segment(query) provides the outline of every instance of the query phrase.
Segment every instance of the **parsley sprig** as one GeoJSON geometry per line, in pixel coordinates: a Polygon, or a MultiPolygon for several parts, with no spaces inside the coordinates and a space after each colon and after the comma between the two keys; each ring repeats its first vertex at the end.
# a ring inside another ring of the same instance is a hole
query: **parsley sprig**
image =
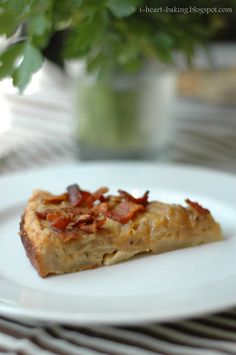
{"type": "MultiPolygon", "coordinates": [[[[101,76],[120,71],[133,72],[140,69],[147,58],[155,58],[166,63],[173,63],[173,54],[177,51],[182,52],[189,62],[193,58],[195,49],[197,45],[206,43],[213,34],[223,25],[225,18],[221,13],[203,14],[195,13],[187,15],[182,14],[141,11],[146,8],[159,8],[167,6],[176,6],[181,7],[196,6],[196,0],[181,0],[177,1],[167,0],[0,0],[0,36],[5,36],[8,40],[8,46],[0,53],[0,79],[7,77],[12,77],[14,85],[23,91],[29,82],[32,76],[41,66],[44,60],[43,49],[47,47],[51,37],[58,31],[64,30],[66,34],[62,55],[64,59],[76,59],[81,58],[85,59],[88,71],[97,71],[101,76]]],[[[206,6],[206,1],[198,0],[197,7],[206,6]]],[[[231,5],[234,1],[224,1],[224,6],[231,5]]],[[[219,1],[212,1],[207,6],[214,6],[219,1]]]]}

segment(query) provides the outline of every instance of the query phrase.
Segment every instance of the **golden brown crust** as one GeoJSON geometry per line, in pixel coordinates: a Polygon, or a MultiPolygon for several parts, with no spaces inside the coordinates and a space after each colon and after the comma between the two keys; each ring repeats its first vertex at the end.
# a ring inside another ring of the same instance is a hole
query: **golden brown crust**
{"type": "MultiPolygon", "coordinates": [[[[43,264],[40,259],[40,257],[37,253],[37,249],[36,249],[34,244],[30,239],[26,231],[25,226],[24,220],[25,218],[25,213],[22,217],[20,224],[20,230],[19,234],[21,238],[22,243],[25,249],[27,257],[28,257],[32,265],[38,272],[41,277],[44,277],[48,275],[53,275],[56,273],[54,272],[49,272],[45,270],[44,269],[43,264]]],[[[99,267],[99,264],[91,264],[93,265],[89,265],[81,267],[80,268],[79,270],[82,271],[93,269],[99,267]]]]}
{"type": "Polygon", "coordinates": [[[34,244],[30,239],[25,228],[25,222],[24,224],[25,217],[25,213],[22,217],[20,224],[20,230],[19,234],[21,238],[22,244],[23,244],[27,255],[30,260],[31,264],[35,267],[40,275],[41,276],[45,276],[48,273],[46,271],[45,275],[44,274],[42,266],[40,264],[40,259],[37,254],[37,251],[34,244]]]}

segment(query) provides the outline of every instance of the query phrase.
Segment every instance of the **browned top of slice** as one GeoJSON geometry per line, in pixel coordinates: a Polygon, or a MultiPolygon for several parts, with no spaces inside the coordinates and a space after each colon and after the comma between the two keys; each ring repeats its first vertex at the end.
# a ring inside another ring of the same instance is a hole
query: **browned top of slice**
{"type": "Polygon", "coordinates": [[[72,185],[67,188],[67,192],[60,195],[53,195],[45,191],[35,191],[29,202],[25,212],[25,221],[27,232],[37,230],[37,235],[40,240],[49,236],[58,236],[66,242],[86,236],[98,233],[106,235],[113,233],[118,234],[126,233],[128,230],[146,227],[145,231],[151,233],[152,229],[164,228],[168,229],[181,227],[190,230],[196,227],[199,221],[203,220],[207,223],[215,223],[209,211],[201,206],[196,202],[186,200],[188,207],[167,204],[156,201],[152,202],[148,202],[148,191],[143,196],[136,198],[125,191],[119,189],[117,195],[107,195],[108,189],[104,187],[97,190],[93,193],[81,189],[76,185],[72,185]]]}
{"type": "Polygon", "coordinates": [[[104,196],[109,191],[105,186],[97,190],[93,193],[80,189],[78,185],[74,184],[69,186],[67,189],[68,192],[58,196],[47,194],[49,195],[41,195],[41,206],[39,206],[35,212],[37,218],[47,223],[50,227],[62,230],[72,230],[76,228],[87,233],[93,233],[102,228],[107,218],[114,220],[122,224],[125,224],[136,217],[138,213],[145,211],[148,203],[148,191],[142,197],[138,198],[133,197],[132,195],[120,189],[117,196],[112,195],[104,196]]]}

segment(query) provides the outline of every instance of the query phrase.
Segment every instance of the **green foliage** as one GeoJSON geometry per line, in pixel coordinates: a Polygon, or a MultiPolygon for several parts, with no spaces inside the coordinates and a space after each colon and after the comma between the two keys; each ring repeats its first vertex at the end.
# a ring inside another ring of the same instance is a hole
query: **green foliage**
{"type": "Polygon", "coordinates": [[[43,62],[43,58],[41,52],[30,43],[26,42],[21,53],[23,57],[21,62],[16,70],[14,71],[13,76],[13,84],[18,87],[21,91],[24,90],[31,78],[32,74],[38,70],[41,66],[43,62]]]}
{"type": "Polygon", "coordinates": [[[21,55],[23,47],[23,43],[16,43],[18,44],[9,47],[1,54],[0,59],[0,79],[4,79],[3,78],[8,76],[12,76],[15,70],[16,62],[19,58],[21,55]]]}
{"type": "MultiPolygon", "coordinates": [[[[229,14],[211,13],[206,14],[194,13],[187,14],[156,11],[144,11],[149,8],[182,7],[196,6],[196,0],[181,0],[173,2],[172,0],[0,0],[0,34],[9,38],[9,45],[0,55],[0,79],[9,76],[13,78],[13,84],[23,91],[31,78],[32,74],[39,69],[43,62],[42,50],[46,47],[50,39],[55,32],[64,30],[66,34],[63,52],[64,59],[77,58],[83,58],[86,62],[88,71],[95,71],[101,76],[106,76],[117,71],[133,72],[141,68],[147,58],[155,58],[166,63],[171,63],[173,59],[173,53],[181,51],[190,63],[194,55],[194,51],[197,45],[206,43],[209,39],[223,24],[229,14]],[[17,29],[19,35],[12,38],[17,29]]],[[[203,0],[197,0],[197,7],[203,8],[223,5],[217,0],[213,0],[208,4],[203,0]]],[[[224,7],[234,7],[235,0],[225,0],[224,7]]]]}
{"type": "Polygon", "coordinates": [[[0,56],[0,79],[9,76],[13,77],[13,84],[19,88],[21,92],[24,90],[31,78],[32,74],[38,70],[41,66],[43,62],[43,57],[39,49],[35,48],[31,43],[26,41],[27,42],[20,42],[7,48],[0,56]]]}
{"type": "Polygon", "coordinates": [[[6,35],[6,37],[11,37],[14,33],[16,30],[18,26],[18,23],[15,23],[15,16],[11,13],[6,13],[2,12],[4,13],[0,13],[0,34],[2,35],[6,35]]]}
{"type": "Polygon", "coordinates": [[[140,1],[136,0],[108,0],[106,4],[107,4],[107,8],[111,11],[114,16],[119,17],[125,17],[130,15],[134,13],[135,12],[140,1]]]}

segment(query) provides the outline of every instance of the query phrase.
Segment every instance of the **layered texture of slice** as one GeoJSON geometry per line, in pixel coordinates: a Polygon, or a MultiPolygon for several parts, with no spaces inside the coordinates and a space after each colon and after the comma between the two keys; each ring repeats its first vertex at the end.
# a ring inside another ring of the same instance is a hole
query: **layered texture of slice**
{"type": "Polygon", "coordinates": [[[52,274],[59,274],[95,268],[104,265],[111,265],[130,258],[140,253],[149,253],[154,254],[221,240],[222,236],[220,225],[214,219],[209,210],[204,208],[199,204],[188,199],[185,201],[186,207],[174,204],[168,204],[157,201],[148,202],[148,192],[138,198],[122,190],[118,190],[118,195],[108,195],[108,188],[101,188],[93,193],[82,190],[76,184],[68,187],[66,192],[61,195],[53,195],[48,192],[39,190],[34,192],[28,203],[20,224],[20,235],[27,254],[32,264],[42,277],[52,274]]]}

